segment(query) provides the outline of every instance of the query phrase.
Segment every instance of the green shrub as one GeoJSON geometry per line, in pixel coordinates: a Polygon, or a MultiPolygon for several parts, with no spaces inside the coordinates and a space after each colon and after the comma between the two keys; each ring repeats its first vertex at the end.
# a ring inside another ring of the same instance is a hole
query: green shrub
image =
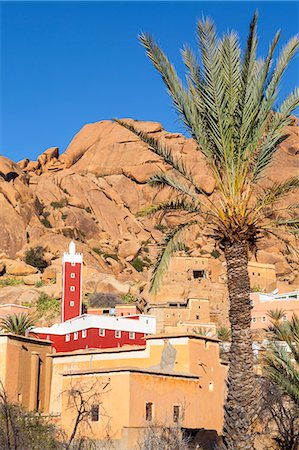
{"type": "Polygon", "coordinates": [[[64,213],[63,212],[61,216],[62,220],[66,220],[66,219],[68,216],[68,214],[64,213]]]}
{"type": "Polygon", "coordinates": [[[96,253],[101,256],[103,253],[103,251],[99,248],[95,247],[91,249],[96,253]]]}
{"type": "Polygon", "coordinates": [[[155,225],[154,228],[162,232],[163,234],[167,229],[167,227],[165,225],[161,224],[160,225],[159,223],[155,225]]]}
{"type": "Polygon", "coordinates": [[[102,256],[105,259],[109,258],[114,259],[114,260],[119,261],[118,255],[116,254],[103,253],[102,256]]]}
{"type": "Polygon", "coordinates": [[[45,281],[39,280],[35,283],[35,287],[38,288],[44,286],[45,283],[43,282],[45,281]]]}
{"type": "Polygon", "coordinates": [[[25,256],[25,263],[37,268],[41,271],[47,267],[48,267],[48,263],[44,258],[45,249],[43,247],[39,246],[38,247],[32,248],[26,251],[25,256]]]}
{"type": "Polygon", "coordinates": [[[141,258],[137,257],[131,262],[131,264],[135,269],[136,271],[141,272],[142,272],[145,265],[143,260],[141,258]]]}
{"type": "Polygon", "coordinates": [[[68,201],[67,198],[63,197],[65,198],[62,198],[62,199],[58,201],[54,201],[49,204],[55,209],[59,209],[63,207],[68,205],[68,201]]]}
{"type": "Polygon", "coordinates": [[[92,213],[92,211],[90,207],[89,206],[85,208],[85,211],[88,213],[92,213]]]}
{"type": "Polygon", "coordinates": [[[216,259],[217,259],[219,258],[221,254],[218,250],[214,249],[211,253],[211,256],[216,259]]]}
{"type": "Polygon", "coordinates": [[[13,277],[8,277],[10,278],[5,278],[1,280],[0,281],[0,287],[11,286],[19,285],[24,283],[23,279],[17,279],[13,277]]]}
{"type": "Polygon", "coordinates": [[[55,298],[50,296],[43,292],[42,292],[39,297],[36,304],[36,308],[39,315],[41,316],[46,313],[50,311],[56,314],[59,314],[60,310],[60,301],[55,298]]]}
{"type": "Polygon", "coordinates": [[[121,298],[124,303],[135,303],[137,299],[136,298],[133,294],[129,293],[121,295],[121,298]]]}
{"type": "Polygon", "coordinates": [[[52,226],[48,219],[45,217],[44,217],[40,220],[43,225],[47,228],[52,228],[52,226]]]}

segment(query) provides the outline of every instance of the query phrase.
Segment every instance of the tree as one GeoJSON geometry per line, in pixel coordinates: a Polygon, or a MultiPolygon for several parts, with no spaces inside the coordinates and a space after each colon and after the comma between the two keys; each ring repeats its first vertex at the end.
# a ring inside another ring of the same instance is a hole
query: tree
{"type": "Polygon", "coordinates": [[[269,328],[272,335],[272,342],[270,345],[265,357],[266,369],[266,373],[271,381],[279,387],[283,393],[288,395],[299,408],[299,317],[294,315],[291,320],[279,323],[280,322],[273,322],[271,327],[269,328]]]}
{"type": "Polygon", "coordinates": [[[283,182],[266,185],[262,183],[265,170],[272,162],[279,144],[286,138],[285,127],[293,122],[292,113],[299,104],[299,89],[289,95],[274,112],[280,81],[290,61],[298,49],[299,41],[297,37],[292,38],[283,49],[273,67],[273,56],[280,37],[279,32],[275,35],[265,59],[257,59],[257,13],[252,21],[245,51],[242,58],[238,36],[233,32],[226,33],[220,40],[211,19],[204,19],[198,22],[197,33],[201,63],[187,45],[182,52],[187,72],[187,87],[183,84],[169,60],[150,35],[142,34],[140,39],[150,59],[165,83],[179,117],[195,142],[199,151],[203,154],[216,183],[216,194],[212,196],[201,187],[200,174],[181,159],[177,158],[167,145],[135,127],[132,123],[116,119],[118,123],[139,137],[157,155],[172,168],[172,173],[162,172],[153,175],[149,181],[150,185],[159,188],[169,187],[176,195],[175,199],[148,207],[144,214],[158,214],[162,217],[169,213],[180,212],[180,223],[166,235],[153,274],[151,285],[152,294],[158,290],[172,254],[184,248],[183,241],[188,230],[197,227],[218,242],[219,249],[224,252],[227,268],[227,281],[230,305],[229,316],[231,327],[231,345],[228,378],[228,393],[225,405],[225,416],[223,432],[224,444],[228,450],[252,449],[254,436],[254,422],[257,412],[256,384],[254,383],[251,325],[250,284],[248,270],[249,251],[262,236],[274,236],[291,245],[288,233],[298,233],[299,219],[295,214],[299,204],[275,207],[279,202],[299,186],[299,178],[292,178],[283,182]]]}
{"type": "Polygon", "coordinates": [[[18,335],[25,335],[27,330],[31,329],[35,324],[35,320],[34,318],[29,316],[25,313],[20,313],[22,314],[11,314],[4,317],[0,319],[0,327],[4,332],[11,333],[18,335]]]}
{"type": "Polygon", "coordinates": [[[262,447],[266,450],[266,448],[273,449],[273,439],[280,450],[297,450],[299,445],[299,408],[291,400],[288,395],[282,393],[279,387],[266,378],[260,378],[259,382],[261,386],[260,409],[260,419],[262,426],[263,433],[266,437],[271,439],[272,443],[270,442],[268,447],[262,447]]]}
{"type": "Polygon", "coordinates": [[[103,394],[109,391],[110,379],[106,382],[100,382],[96,379],[94,379],[90,382],[75,382],[75,384],[71,383],[70,388],[63,392],[62,395],[67,397],[67,408],[73,418],[71,432],[69,436],[66,440],[65,447],[66,450],[92,450],[98,448],[95,442],[90,439],[87,439],[84,434],[84,430],[89,429],[92,434],[92,423],[96,422],[100,419],[106,423],[105,430],[106,435],[104,440],[101,443],[101,449],[109,450],[112,446],[112,441],[109,432],[109,425],[111,417],[107,413],[103,405],[103,394]]]}
{"type": "Polygon", "coordinates": [[[1,450],[61,450],[64,448],[60,440],[61,436],[61,432],[48,420],[39,413],[25,411],[20,405],[9,402],[7,395],[1,383],[0,386],[0,446],[1,450]]]}

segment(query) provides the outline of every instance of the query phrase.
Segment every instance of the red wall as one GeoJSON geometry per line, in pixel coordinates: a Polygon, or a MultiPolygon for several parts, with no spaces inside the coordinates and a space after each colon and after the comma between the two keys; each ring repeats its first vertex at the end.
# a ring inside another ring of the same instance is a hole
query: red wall
{"type": "Polygon", "coordinates": [[[135,333],[135,339],[129,339],[129,332],[125,331],[121,331],[121,338],[115,338],[115,330],[105,330],[105,336],[99,336],[99,329],[93,328],[86,330],[87,333],[86,338],[82,338],[82,331],[78,331],[78,340],[74,340],[74,333],[70,333],[70,341],[66,343],[65,335],[49,335],[36,333],[34,336],[44,339],[49,339],[53,342],[53,346],[57,352],[65,352],[89,348],[110,348],[121,347],[124,345],[145,345],[144,333],[135,333]]]}
{"type": "Polygon", "coordinates": [[[78,316],[81,315],[81,273],[82,263],[75,263],[75,266],[72,266],[68,261],[64,265],[64,270],[63,274],[64,280],[63,304],[64,314],[63,321],[65,321],[78,316]],[[71,286],[76,287],[74,292],[69,291],[71,286]],[[71,278],[71,273],[75,273],[75,278],[71,278]],[[74,306],[70,306],[70,301],[74,301],[74,306]]]}

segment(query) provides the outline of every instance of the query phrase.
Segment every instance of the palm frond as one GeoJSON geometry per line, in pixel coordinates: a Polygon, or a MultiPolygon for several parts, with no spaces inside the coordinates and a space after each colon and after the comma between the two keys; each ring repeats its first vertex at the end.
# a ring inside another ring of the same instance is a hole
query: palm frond
{"type": "Polygon", "coordinates": [[[195,204],[189,202],[185,199],[180,200],[172,200],[168,202],[164,202],[156,205],[151,205],[144,208],[138,213],[138,216],[148,216],[150,217],[160,212],[164,214],[168,212],[179,211],[185,211],[189,213],[196,213],[196,214],[200,213],[200,207],[195,204]]]}
{"type": "Polygon", "coordinates": [[[133,125],[119,119],[113,119],[117,123],[133,133],[141,139],[145,143],[150,146],[150,150],[163,159],[165,163],[169,164],[172,168],[176,170],[182,177],[192,185],[196,193],[201,194],[206,196],[207,194],[204,190],[197,185],[194,180],[191,172],[187,168],[183,161],[178,159],[173,156],[171,151],[169,147],[158,140],[154,138],[147,133],[143,132],[139,130],[133,125]]]}
{"type": "MultiPolygon", "coordinates": [[[[252,209],[255,215],[262,209],[270,205],[274,205],[274,204],[288,195],[289,193],[294,191],[299,188],[299,177],[296,176],[282,182],[275,182],[268,188],[263,189],[261,193],[259,194],[256,202],[252,209]]],[[[296,209],[296,204],[294,206],[296,209]]],[[[291,207],[291,205],[288,206],[291,207]]]]}
{"type": "Polygon", "coordinates": [[[291,233],[297,236],[299,235],[299,218],[289,219],[280,219],[278,218],[273,222],[278,228],[281,227],[291,233]]]}
{"type": "Polygon", "coordinates": [[[35,320],[34,318],[29,316],[25,313],[20,313],[22,314],[11,314],[1,318],[0,321],[0,327],[4,332],[11,333],[19,335],[25,335],[26,331],[31,328],[35,325],[35,320]]]}
{"type": "Polygon", "coordinates": [[[161,285],[163,277],[167,270],[170,262],[171,256],[176,252],[185,250],[185,246],[182,241],[183,233],[189,228],[199,222],[195,220],[193,220],[185,223],[182,223],[168,233],[165,238],[163,243],[161,245],[161,250],[157,258],[156,262],[151,279],[150,292],[151,294],[155,295],[158,291],[161,285]]]}
{"type": "Polygon", "coordinates": [[[285,126],[289,125],[293,120],[292,113],[299,105],[299,89],[295,89],[281,105],[277,112],[272,116],[268,127],[267,134],[260,146],[259,150],[254,157],[253,166],[253,181],[258,181],[266,167],[269,165],[280,143],[281,143],[287,138],[287,134],[285,132],[285,126]]]}
{"type": "Polygon", "coordinates": [[[164,82],[173,101],[174,107],[186,128],[190,133],[199,143],[203,150],[208,156],[209,142],[205,128],[202,124],[201,119],[197,112],[197,109],[191,100],[189,94],[182,84],[173,66],[163,52],[155,42],[153,38],[148,34],[141,34],[139,38],[149,57],[155,67],[161,75],[164,82]]]}
{"type": "Polygon", "coordinates": [[[273,321],[271,329],[272,342],[266,354],[265,360],[266,364],[266,372],[271,380],[277,384],[284,392],[290,396],[297,405],[299,405],[299,371],[298,367],[299,361],[299,317],[293,315],[291,320],[284,322],[273,321]]]}
{"type": "Polygon", "coordinates": [[[225,167],[227,159],[228,143],[225,134],[224,126],[225,120],[225,110],[224,106],[225,86],[220,77],[221,71],[221,61],[218,38],[216,34],[215,27],[211,20],[208,18],[197,23],[197,31],[199,46],[201,54],[201,59],[203,64],[202,77],[203,81],[200,86],[203,100],[206,106],[206,125],[210,131],[209,138],[213,141],[215,158],[219,159],[220,164],[225,167]]]}
{"type": "Polygon", "coordinates": [[[167,186],[169,187],[178,193],[184,195],[186,195],[190,197],[194,200],[196,199],[196,196],[194,192],[187,186],[182,183],[176,178],[168,175],[168,174],[164,172],[160,172],[156,174],[155,174],[148,179],[150,180],[147,181],[150,186],[158,188],[163,188],[167,186]]]}

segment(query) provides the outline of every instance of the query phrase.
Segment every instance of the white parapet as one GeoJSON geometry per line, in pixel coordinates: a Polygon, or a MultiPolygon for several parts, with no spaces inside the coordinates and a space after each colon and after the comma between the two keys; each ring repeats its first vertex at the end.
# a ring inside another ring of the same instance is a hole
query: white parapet
{"type": "Polygon", "coordinates": [[[83,261],[83,254],[81,253],[76,253],[76,246],[74,241],[71,241],[69,245],[69,252],[64,252],[64,253],[62,261],[63,263],[67,262],[74,263],[82,263],[83,261]]]}

